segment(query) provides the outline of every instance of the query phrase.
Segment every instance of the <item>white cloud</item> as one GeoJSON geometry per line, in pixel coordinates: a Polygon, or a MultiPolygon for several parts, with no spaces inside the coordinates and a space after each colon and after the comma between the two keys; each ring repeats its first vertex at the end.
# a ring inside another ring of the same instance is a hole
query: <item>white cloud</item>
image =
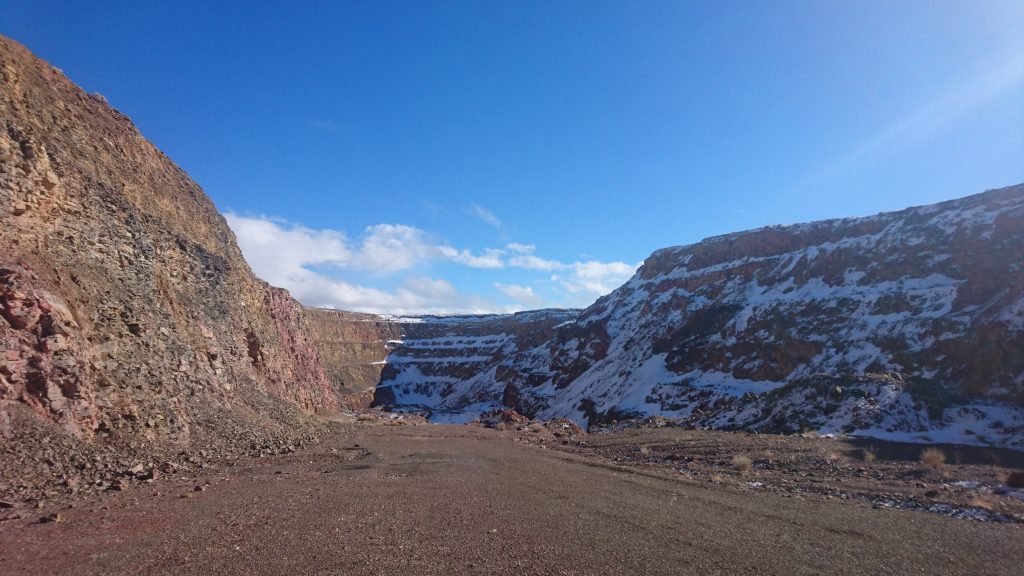
{"type": "Polygon", "coordinates": [[[494,283],[495,288],[510,298],[527,307],[535,308],[540,307],[544,304],[544,299],[534,292],[532,287],[513,284],[494,283]]]}
{"type": "Polygon", "coordinates": [[[532,254],[512,256],[507,263],[511,266],[533,270],[539,270],[548,271],[565,268],[565,265],[557,261],[547,260],[532,254]]]}
{"type": "Polygon", "coordinates": [[[587,296],[599,297],[610,292],[622,284],[634,274],[639,265],[633,265],[622,262],[602,262],[593,260],[585,262],[575,262],[567,267],[571,272],[570,276],[553,275],[551,279],[559,284],[567,291],[582,297],[587,296]]]}
{"type": "Polygon", "coordinates": [[[423,231],[406,225],[386,224],[378,224],[367,228],[362,243],[358,248],[351,264],[356,268],[381,272],[390,272],[408,269],[436,257],[436,253],[441,247],[434,245],[423,231]]]}
{"type": "Polygon", "coordinates": [[[250,266],[258,276],[273,285],[288,289],[299,301],[311,306],[384,313],[480,313],[506,310],[477,296],[459,293],[448,281],[417,276],[405,279],[398,288],[389,291],[358,285],[314,271],[309,267],[318,266],[383,273],[392,273],[424,266],[435,260],[450,260],[474,267],[492,267],[500,262],[500,250],[487,250],[480,256],[437,243],[424,231],[407,225],[383,224],[368,227],[360,241],[354,242],[341,231],[312,229],[267,217],[248,217],[229,212],[224,214],[250,266]]]}
{"type": "Polygon", "coordinates": [[[536,246],[531,244],[524,244],[512,242],[507,244],[506,247],[509,250],[516,253],[527,254],[533,253],[536,249],[536,246]]]}
{"type": "Polygon", "coordinates": [[[591,296],[595,298],[610,292],[630,278],[639,266],[620,262],[604,262],[593,260],[568,263],[544,259],[533,254],[534,246],[513,243],[506,245],[508,249],[519,253],[508,259],[507,265],[531,270],[552,271],[567,271],[568,275],[556,274],[550,278],[576,297],[573,305],[583,305],[589,303],[586,299],[591,296]]]}
{"type": "Polygon", "coordinates": [[[517,306],[500,306],[477,295],[461,293],[447,280],[428,277],[420,273],[436,262],[447,261],[478,269],[518,268],[533,271],[558,272],[549,279],[570,296],[556,305],[584,306],[618,286],[634,273],[636,266],[621,262],[581,261],[565,263],[536,256],[534,244],[507,243],[504,249],[487,248],[480,252],[456,248],[439,241],[432,235],[415,227],[398,224],[379,224],[367,227],[358,239],[349,238],[343,231],[327,229],[317,230],[269,217],[248,217],[229,212],[225,215],[249,264],[257,275],[273,285],[286,288],[305,305],[381,313],[476,313],[508,311],[553,305],[528,286],[510,283],[494,283],[496,289],[516,302],[517,306]],[[360,285],[335,277],[323,268],[388,276],[400,273],[418,273],[399,280],[396,288],[388,290],[360,285]]]}
{"type": "Polygon", "coordinates": [[[474,255],[468,250],[458,250],[451,247],[445,246],[440,248],[442,254],[451,261],[476,268],[502,268],[505,264],[502,257],[506,252],[496,249],[485,249],[482,255],[474,255]]]}

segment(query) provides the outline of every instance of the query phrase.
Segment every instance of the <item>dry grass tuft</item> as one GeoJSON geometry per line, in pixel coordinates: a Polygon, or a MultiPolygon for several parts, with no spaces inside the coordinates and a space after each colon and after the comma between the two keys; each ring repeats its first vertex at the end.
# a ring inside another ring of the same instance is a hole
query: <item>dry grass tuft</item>
{"type": "Polygon", "coordinates": [[[928,448],[922,451],[920,459],[921,463],[926,467],[935,470],[940,470],[944,467],[946,460],[945,454],[942,450],[935,448],[928,448]]]}
{"type": "Polygon", "coordinates": [[[736,455],[732,457],[731,462],[732,466],[743,475],[748,474],[753,468],[753,461],[748,457],[744,455],[736,455]]]}
{"type": "Polygon", "coordinates": [[[969,506],[990,511],[994,508],[994,502],[990,496],[983,494],[975,494],[969,502],[969,506]]]}
{"type": "Polygon", "coordinates": [[[871,449],[866,448],[861,450],[861,459],[866,462],[873,462],[876,460],[876,456],[875,452],[871,449]]]}
{"type": "Polygon", "coordinates": [[[539,423],[534,422],[527,426],[527,431],[535,434],[540,433],[546,431],[543,425],[539,423]]]}

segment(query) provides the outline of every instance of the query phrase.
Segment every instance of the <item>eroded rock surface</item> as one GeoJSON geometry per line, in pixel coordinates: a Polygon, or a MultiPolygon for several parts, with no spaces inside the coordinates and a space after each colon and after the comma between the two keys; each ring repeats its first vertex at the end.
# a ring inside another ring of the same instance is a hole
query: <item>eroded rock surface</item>
{"type": "Polygon", "coordinates": [[[329,378],[342,405],[354,408],[365,408],[370,405],[390,351],[402,338],[403,326],[399,323],[377,315],[306,307],[305,312],[310,337],[319,351],[329,378]]]}
{"type": "MultiPolygon", "coordinates": [[[[288,294],[257,279],[246,264],[224,219],[198,186],[101,97],[86,94],[55,69],[9,39],[0,37],[0,320],[0,422],[16,421],[13,412],[26,409],[80,440],[140,448],[187,448],[198,439],[236,443],[250,431],[257,436],[273,430],[283,434],[302,425],[306,414],[336,410],[336,395],[308,333],[304,311],[288,294]]],[[[5,450],[15,450],[17,431],[7,428],[5,450]]]]}

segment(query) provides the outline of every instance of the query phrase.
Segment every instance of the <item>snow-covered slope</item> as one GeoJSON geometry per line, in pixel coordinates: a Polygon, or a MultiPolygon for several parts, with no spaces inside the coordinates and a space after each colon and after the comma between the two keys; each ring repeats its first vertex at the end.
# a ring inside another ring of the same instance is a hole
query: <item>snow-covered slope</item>
{"type": "MultiPolygon", "coordinates": [[[[575,324],[561,328],[551,342],[510,358],[502,385],[516,388],[516,409],[540,417],[565,417],[593,421],[627,414],[689,416],[720,426],[799,429],[799,419],[765,421],[750,415],[755,408],[785,413],[784,405],[807,405],[798,391],[825,376],[834,378],[839,389],[853,376],[868,373],[900,372],[904,380],[892,383],[887,399],[896,394],[926,416],[898,419],[872,434],[948,438],[943,431],[958,425],[958,408],[969,405],[990,415],[996,430],[978,429],[960,435],[957,440],[1024,445],[1020,407],[1024,404],[1024,186],[1015,186],[944,203],[873,216],[763,229],[711,238],[697,244],[656,251],[630,281],[583,312],[575,324]]],[[[803,425],[825,429],[839,424],[831,419],[804,419],[803,425]]],[[[854,403],[865,398],[839,396],[829,403],[854,403]]],[[[846,430],[867,428],[847,421],[846,430]]]]}
{"type": "Polygon", "coordinates": [[[485,335],[454,329],[398,350],[388,359],[398,371],[392,378],[408,401],[430,407],[475,412],[502,404],[539,418],[565,417],[591,423],[638,415],[686,416],[703,425],[782,431],[816,429],[922,441],[949,441],[1024,446],[1024,184],[943,203],[872,216],[766,228],[711,238],[692,245],[662,249],[651,255],[633,278],[570,321],[550,323],[548,340],[527,342],[491,330],[485,335]]]}
{"type": "Polygon", "coordinates": [[[390,349],[374,399],[374,405],[393,409],[428,413],[432,421],[449,422],[466,422],[495,407],[504,405],[503,387],[497,385],[496,373],[499,364],[521,351],[543,344],[553,335],[555,327],[575,319],[580,310],[550,309],[501,315],[395,317],[388,319],[400,327],[402,337],[387,342],[390,349]]]}

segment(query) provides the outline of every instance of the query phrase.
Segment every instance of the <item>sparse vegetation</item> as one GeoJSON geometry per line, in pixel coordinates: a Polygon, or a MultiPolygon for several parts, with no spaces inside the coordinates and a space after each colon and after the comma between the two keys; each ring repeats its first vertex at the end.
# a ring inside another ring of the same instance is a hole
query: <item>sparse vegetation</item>
{"type": "Polygon", "coordinates": [[[736,455],[732,457],[731,462],[732,466],[742,475],[748,474],[753,468],[753,461],[748,457],[744,455],[736,455]]]}
{"type": "Polygon", "coordinates": [[[865,462],[873,462],[876,460],[876,456],[875,451],[871,448],[865,448],[861,450],[861,459],[865,462]]]}
{"type": "Polygon", "coordinates": [[[920,462],[927,468],[934,470],[942,470],[946,462],[946,458],[945,454],[942,450],[935,448],[927,448],[921,452],[920,462]]]}
{"type": "Polygon", "coordinates": [[[988,495],[979,493],[972,497],[968,504],[973,507],[983,509],[989,511],[993,510],[994,504],[993,499],[988,495]]]}

